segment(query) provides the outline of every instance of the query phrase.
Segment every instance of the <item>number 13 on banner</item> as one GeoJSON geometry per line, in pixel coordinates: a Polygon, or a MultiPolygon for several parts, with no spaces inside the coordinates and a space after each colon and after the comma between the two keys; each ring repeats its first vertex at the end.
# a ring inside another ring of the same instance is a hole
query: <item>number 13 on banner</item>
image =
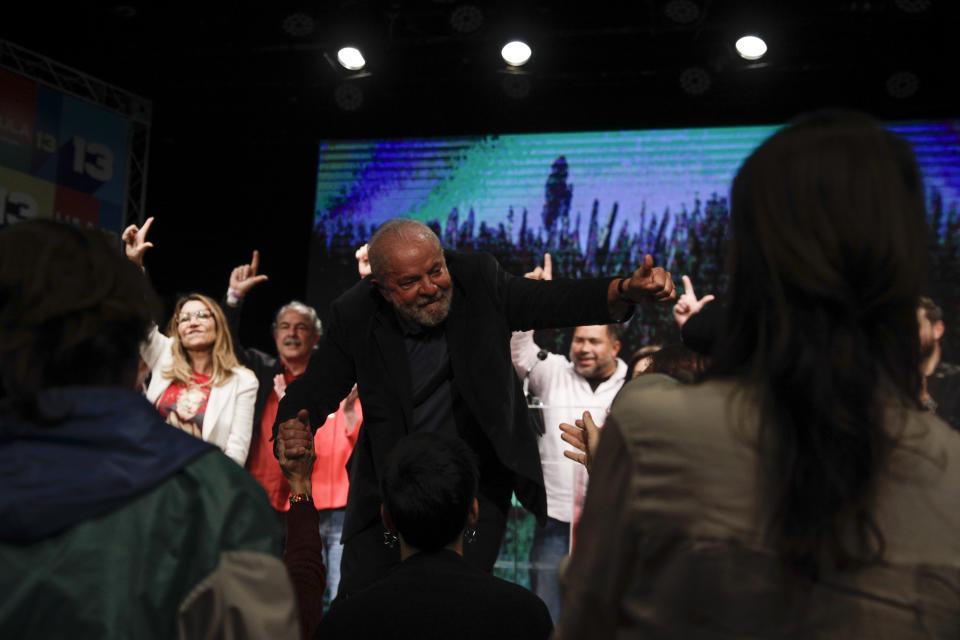
{"type": "Polygon", "coordinates": [[[74,152],[72,169],[78,174],[87,176],[101,182],[108,182],[113,176],[114,155],[110,148],[104,144],[95,142],[88,143],[83,137],[75,136],[73,140],[73,148],[74,152]]]}

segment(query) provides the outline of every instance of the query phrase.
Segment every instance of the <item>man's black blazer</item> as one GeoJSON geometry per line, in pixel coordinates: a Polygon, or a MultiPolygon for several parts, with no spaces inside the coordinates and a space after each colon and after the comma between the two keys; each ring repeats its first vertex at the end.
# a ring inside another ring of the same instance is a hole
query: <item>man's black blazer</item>
{"type": "MultiPolygon", "coordinates": [[[[514,490],[521,503],[542,521],[547,510],[538,447],[519,379],[514,372],[509,347],[511,331],[610,323],[607,295],[610,279],[536,281],[507,274],[490,254],[446,251],[446,260],[453,282],[453,298],[445,329],[454,381],[469,410],[491,442],[501,462],[513,474],[514,490]]],[[[317,429],[357,382],[365,419],[349,463],[350,483],[343,533],[344,541],[379,518],[380,499],[379,478],[386,457],[398,440],[413,430],[410,371],[403,336],[394,308],[366,278],[352,287],[332,304],[328,329],[312,356],[305,375],[289,385],[279,407],[277,424],[294,417],[300,409],[308,409],[312,428],[317,429]]]]}

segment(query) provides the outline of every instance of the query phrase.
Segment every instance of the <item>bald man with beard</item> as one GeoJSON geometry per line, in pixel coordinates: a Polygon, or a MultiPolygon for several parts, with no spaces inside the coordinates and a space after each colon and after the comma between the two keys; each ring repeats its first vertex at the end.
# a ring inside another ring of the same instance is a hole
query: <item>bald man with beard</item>
{"type": "Polygon", "coordinates": [[[623,321],[637,302],[667,301],[676,297],[670,274],[645,257],[644,264],[629,277],[545,282],[511,276],[488,254],[443,250],[435,233],[423,223],[408,219],[393,219],[380,226],[368,245],[372,273],[333,302],[328,332],[320,342],[303,377],[290,384],[278,410],[277,447],[284,447],[286,456],[302,455],[314,430],[356,382],[366,418],[349,465],[350,484],[343,538],[340,597],[346,597],[379,578],[401,559],[380,521],[380,476],[384,461],[396,442],[409,432],[430,431],[462,438],[477,456],[480,470],[479,521],[463,553],[466,561],[486,571],[492,570],[502,540],[512,492],[543,524],[546,513],[546,501],[535,430],[531,427],[521,385],[513,370],[509,346],[511,331],[623,321]]]}

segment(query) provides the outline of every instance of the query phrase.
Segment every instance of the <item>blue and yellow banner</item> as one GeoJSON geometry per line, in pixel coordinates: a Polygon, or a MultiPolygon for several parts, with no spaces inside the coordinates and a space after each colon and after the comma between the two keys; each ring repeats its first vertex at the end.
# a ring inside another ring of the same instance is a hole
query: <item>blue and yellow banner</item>
{"type": "Polygon", "coordinates": [[[70,96],[8,71],[0,70],[0,226],[35,218],[51,218],[120,233],[122,224],[127,185],[130,128],[128,119],[86,101],[70,96]]]}

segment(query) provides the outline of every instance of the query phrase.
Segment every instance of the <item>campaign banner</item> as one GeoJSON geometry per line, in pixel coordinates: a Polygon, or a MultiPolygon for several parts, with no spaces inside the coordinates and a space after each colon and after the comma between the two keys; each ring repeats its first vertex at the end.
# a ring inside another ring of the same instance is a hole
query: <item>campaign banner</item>
{"type": "Polygon", "coordinates": [[[117,233],[121,231],[126,196],[130,131],[129,119],[89,102],[66,94],[9,71],[0,70],[0,226],[31,219],[44,218],[62,220],[117,233]]]}

